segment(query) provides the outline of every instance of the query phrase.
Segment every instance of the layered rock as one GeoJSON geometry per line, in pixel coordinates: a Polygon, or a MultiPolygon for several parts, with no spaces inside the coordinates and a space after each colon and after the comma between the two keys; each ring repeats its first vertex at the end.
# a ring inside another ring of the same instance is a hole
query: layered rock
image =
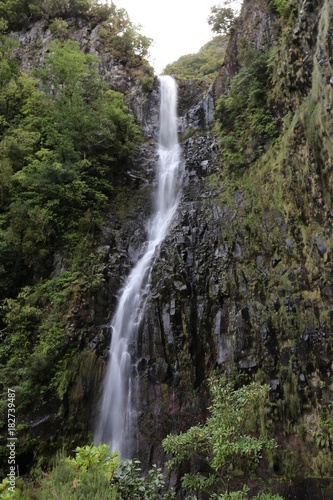
{"type": "MultiPolygon", "coordinates": [[[[137,348],[139,387],[136,404],[140,435],[136,452],[145,464],[165,463],[160,441],[170,432],[178,432],[205,419],[210,401],[205,380],[215,369],[241,379],[249,377],[271,384],[273,408],[269,418],[280,448],[262,468],[267,477],[332,478],[332,462],[327,452],[332,444],[332,430],[327,431],[333,394],[332,368],[333,288],[331,239],[332,219],[332,77],[332,7],[330,2],[303,2],[281,43],[281,22],[277,13],[260,0],[245,2],[231,38],[220,74],[211,88],[211,82],[179,81],[179,128],[183,161],[182,195],[179,209],[154,267],[145,320],[141,326],[137,348]],[[223,170],[217,137],[213,124],[213,106],[220,94],[227,94],[231,80],[242,65],[241,49],[264,50],[275,42],[279,43],[281,66],[276,65],[272,84],[276,92],[275,113],[281,124],[281,146],[275,145],[237,182],[223,170]],[[325,436],[330,443],[317,447],[316,437],[325,436]],[[277,184],[281,181],[282,194],[277,203],[277,184]],[[289,122],[281,122],[288,110],[291,114],[289,122]]],[[[63,438],[78,443],[91,437],[111,332],[107,326],[116,306],[118,292],[138,255],[146,236],[146,225],[153,208],[152,193],[156,160],[155,142],[158,126],[158,80],[150,91],[142,89],[120,64],[98,46],[97,27],[90,31],[82,20],[82,26],[73,27],[72,38],[101,58],[100,71],[113,89],[124,92],[128,104],[144,131],[147,141],[139,146],[129,165],[123,188],[113,203],[104,225],[98,253],[104,261],[100,287],[93,296],[81,298],[72,327],[72,339],[79,339],[80,325],[89,324],[89,332],[81,342],[82,356],[74,367],[77,372],[62,402],[49,409],[54,417],[61,406],[65,409],[61,422],[65,427],[63,438]],[[84,411],[84,417],[74,410],[75,405],[84,411]]],[[[36,32],[18,34],[22,47],[30,45],[28,51],[18,53],[24,67],[29,68],[42,58],[51,37],[41,21],[33,28],[36,32]],[[36,47],[37,55],[31,56],[31,47],[36,47]],[[42,48],[37,47],[39,38],[43,41],[42,48]]],[[[318,484],[312,480],[301,485],[294,481],[291,492],[305,499],[307,487],[314,499],[318,497],[318,484]]],[[[33,422],[33,432],[43,434],[53,416],[33,422]]],[[[281,485],[279,491],[289,495],[287,485],[281,485]]]]}

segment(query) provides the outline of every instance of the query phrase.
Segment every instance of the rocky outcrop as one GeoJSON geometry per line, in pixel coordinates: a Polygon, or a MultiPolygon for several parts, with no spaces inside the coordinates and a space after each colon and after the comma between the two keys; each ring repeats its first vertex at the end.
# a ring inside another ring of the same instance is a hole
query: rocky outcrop
{"type": "MultiPolygon", "coordinates": [[[[154,138],[158,126],[158,107],[156,103],[158,96],[156,84],[149,83],[149,92],[145,88],[145,77],[153,81],[153,69],[147,64],[133,65],[128,61],[115,57],[108,48],[107,40],[103,37],[104,23],[100,22],[93,27],[90,20],[83,17],[73,17],[66,20],[66,30],[61,37],[65,40],[72,40],[78,43],[82,51],[98,56],[99,60],[98,70],[102,77],[108,84],[110,88],[124,94],[127,105],[142,128],[144,135],[154,138]]],[[[47,20],[43,19],[36,22],[27,29],[10,34],[16,42],[15,55],[23,70],[29,72],[43,63],[46,54],[50,53],[50,46],[57,38],[58,34],[52,31],[50,24],[47,20]]]]}
{"type": "Polygon", "coordinates": [[[224,61],[217,77],[214,83],[214,93],[216,98],[228,92],[232,78],[236,75],[248,57],[251,57],[251,51],[263,51],[274,44],[278,37],[279,27],[276,25],[277,13],[274,13],[267,2],[259,1],[244,0],[240,14],[235,23],[230,34],[230,39],[227,48],[224,61]]]}

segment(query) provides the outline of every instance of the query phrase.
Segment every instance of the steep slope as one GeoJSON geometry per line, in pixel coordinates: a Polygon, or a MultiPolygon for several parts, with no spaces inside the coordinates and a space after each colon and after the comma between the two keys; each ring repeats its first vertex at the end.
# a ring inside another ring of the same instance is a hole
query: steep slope
{"type": "MultiPolygon", "coordinates": [[[[311,2],[246,0],[231,36],[223,66],[212,88],[207,87],[208,82],[179,80],[179,128],[184,164],[183,192],[179,210],[154,269],[145,319],[140,331],[137,350],[140,387],[136,400],[140,434],[137,453],[144,463],[165,463],[160,441],[170,432],[178,432],[204,419],[209,405],[206,379],[215,369],[241,384],[250,378],[270,383],[273,406],[266,423],[279,442],[279,450],[261,463],[260,476],[272,482],[272,488],[288,497],[313,498],[332,497],[332,332],[333,324],[332,301],[332,136],[333,132],[332,3],[328,0],[311,2]],[[216,108],[216,124],[212,116],[216,108]]],[[[61,249],[55,256],[50,273],[59,281],[25,292],[13,303],[5,335],[17,332],[17,317],[28,331],[36,329],[36,317],[61,307],[63,349],[50,379],[48,371],[51,364],[48,357],[34,356],[26,370],[18,374],[17,391],[21,398],[19,463],[31,465],[35,457],[48,456],[65,442],[70,449],[91,439],[97,402],[111,333],[106,325],[115,308],[119,287],[138,255],[146,234],[145,225],[151,211],[151,196],[156,158],[154,142],[158,119],[158,85],[144,67],[132,67],[109,52],[102,39],[104,26],[90,27],[85,20],[68,21],[71,35],[87,52],[98,53],[102,61],[98,69],[112,89],[124,92],[126,101],[148,139],[139,145],[117,184],[100,233],[89,248],[90,258],[81,258],[78,274],[65,275],[67,262],[61,249]],[[22,381],[26,375],[36,384],[40,400],[32,400],[22,381]],[[59,303],[52,304],[52,287],[65,291],[59,303]]],[[[16,35],[22,44],[17,53],[26,69],[33,66],[47,46],[48,28],[42,20],[31,29],[16,35]]]]}
{"type": "Polygon", "coordinates": [[[116,302],[119,285],[127,274],[146,236],[146,222],[151,210],[150,184],[154,178],[155,140],[158,124],[158,84],[150,67],[143,57],[146,41],[134,32],[125,12],[115,10],[109,19],[91,18],[82,14],[62,19],[41,19],[15,32],[1,34],[2,49],[1,136],[1,311],[1,347],[2,413],[1,472],[5,477],[7,469],[6,425],[7,387],[15,388],[18,441],[16,449],[17,464],[22,475],[35,463],[46,466],[50,457],[66,442],[70,450],[79,443],[91,442],[95,414],[104,363],[101,357],[109,342],[109,332],[104,328],[110,311],[116,302]],[[136,126],[124,102],[135,116],[136,126]],[[134,146],[137,154],[131,159],[134,146]]]}
{"type": "MultiPolygon", "coordinates": [[[[163,245],[160,260],[156,266],[148,314],[142,333],[140,416],[142,434],[141,451],[150,442],[150,456],[158,457],[159,435],[186,428],[204,417],[207,404],[205,377],[215,369],[226,371],[232,379],[244,380],[249,376],[271,385],[273,408],[267,423],[279,441],[279,450],[264,467],[266,476],[281,484],[275,487],[284,494],[294,494],[299,498],[321,498],[320,485],[331,489],[332,463],[330,452],[332,444],[332,139],[332,41],[332,2],[274,2],[245,2],[231,37],[224,64],[214,86],[215,100],[218,110],[231,93],[233,77],[252,84],[257,77],[257,58],[268,52],[265,94],[252,109],[246,101],[242,110],[245,121],[228,131],[218,111],[219,132],[205,128],[205,109],[211,90],[200,105],[196,104],[181,117],[185,166],[183,198],[172,232],[163,245]],[[271,112],[277,130],[271,136],[265,130],[257,137],[256,111],[271,112]],[[228,155],[227,133],[240,143],[240,153],[235,164],[228,155]],[[290,487],[280,479],[293,479],[290,487]],[[254,126],[255,133],[249,136],[247,129],[254,126]]],[[[180,109],[184,109],[182,99],[192,95],[195,85],[188,82],[184,89],[180,83],[180,109]]],[[[238,103],[228,101],[230,114],[238,103]]]]}

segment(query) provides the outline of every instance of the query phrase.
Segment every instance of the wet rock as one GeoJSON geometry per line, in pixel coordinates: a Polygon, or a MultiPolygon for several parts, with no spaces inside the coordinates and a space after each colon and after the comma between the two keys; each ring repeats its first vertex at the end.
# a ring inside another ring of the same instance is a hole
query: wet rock
{"type": "Polygon", "coordinates": [[[271,391],[272,390],[274,392],[278,390],[280,385],[280,380],[278,378],[270,380],[271,391]]]}
{"type": "Polygon", "coordinates": [[[239,261],[243,260],[242,259],[242,250],[240,245],[236,242],[235,247],[235,258],[239,261]]]}
{"type": "Polygon", "coordinates": [[[286,238],[286,240],[285,241],[287,246],[289,250],[292,250],[294,246],[292,240],[290,238],[286,238]]]}
{"type": "Polygon", "coordinates": [[[318,235],[315,237],[315,241],[318,249],[321,255],[323,256],[325,255],[327,250],[320,237],[318,235]]]}

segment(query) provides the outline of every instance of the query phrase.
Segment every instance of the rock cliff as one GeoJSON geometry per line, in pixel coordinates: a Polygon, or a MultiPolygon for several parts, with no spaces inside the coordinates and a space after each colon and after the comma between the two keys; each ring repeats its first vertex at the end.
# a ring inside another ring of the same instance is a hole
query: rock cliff
{"type": "MultiPolygon", "coordinates": [[[[185,428],[204,418],[207,405],[205,378],[216,369],[240,378],[248,376],[270,383],[273,407],[270,419],[279,443],[279,448],[265,474],[271,478],[294,478],[293,486],[281,483],[280,492],[286,495],[295,494],[299,498],[320,498],[319,486],[325,484],[327,496],[331,490],[332,463],[328,453],[331,446],[332,362],[332,195],[332,153],[331,148],[332,118],[330,113],[332,104],[332,48],[329,34],[332,29],[332,5],[328,2],[293,2],[287,24],[275,9],[260,1],[245,2],[231,37],[223,67],[212,89],[206,89],[204,97],[180,115],[184,171],[182,200],[170,234],[162,245],[160,257],[155,267],[145,323],[139,340],[141,389],[138,407],[141,436],[138,451],[152,460],[160,460],[159,436],[185,428]],[[228,93],[231,80],[243,65],[246,52],[267,50],[273,46],[272,107],[281,130],[279,142],[266,146],[259,159],[245,172],[228,174],[220,159],[219,144],[206,105],[207,99],[228,93]],[[301,487],[297,482],[297,478],[305,478],[301,487]]],[[[180,86],[180,110],[184,109],[182,98],[194,92],[193,83],[187,82],[184,89],[180,86]]]]}
{"type": "MultiPolygon", "coordinates": [[[[275,491],[298,498],[322,498],[319,488],[326,488],[325,499],[332,495],[332,368],[333,288],[332,257],[332,174],[333,96],[332,39],[333,5],[329,0],[292,2],[286,12],[278,9],[279,2],[245,1],[231,36],[224,64],[215,83],[179,80],[179,132],[183,162],[182,196],[178,212],[154,267],[145,320],[141,327],[137,347],[139,390],[136,398],[139,432],[137,454],[144,463],[165,462],[160,442],[168,433],[183,430],[205,418],[209,404],[206,379],[215,369],[241,381],[248,377],[270,383],[273,408],[268,418],[269,424],[279,444],[279,449],[262,467],[262,476],[271,479],[275,491]],[[271,49],[272,89],[271,107],[279,130],[279,138],[273,143],[268,142],[244,172],[229,171],[224,164],[213,112],[220,96],[228,95],[232,79],[246,63],[252,51],[263,52],[271,49]]],[[[115,307],[120,286],[138,255],[146,234],[145,226],[152,211],[152,191],[156,158],[155,143],[158,125],[158,79],[147,89],[139,82],[138,75],[117,61],[99,45],[99,25],[92,29],[83,21],[73,22],[71,37],[101,59],[99,70],[113,89],[123,92],[129,107],[143,129],[147,141],[138,146],[105,221],[96,255],[102,263],[99,285],[94,293],[78,295],[68,332],[71,342],[80,347],[80,355],[68,370],[69,383],[61,401],[56,398],[41,412],[31,413],[30,438],[36,439],[39,454],[51,441],[78,443],[91,439],[102,377],[111,333],[107,325],[115,307]],[[59,435],[55,429],[63,425],[63,435],[59,435]]],[[[30,31],[15,34],[20,43],[18,56],[27,70],[42,58],[51,36],[46,25],[41,20],[30,31]]],[[[33,445],[31,440],[22,455],[32,461],[33,445]]]]}

